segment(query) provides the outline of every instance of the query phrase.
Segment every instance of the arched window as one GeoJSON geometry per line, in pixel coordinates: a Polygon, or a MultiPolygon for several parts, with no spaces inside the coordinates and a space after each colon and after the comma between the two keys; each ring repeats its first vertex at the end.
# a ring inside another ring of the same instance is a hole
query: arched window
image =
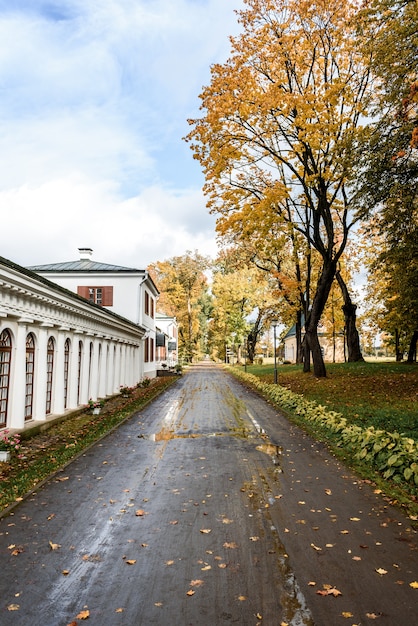
{"type": "Polygon", "coordinates": [[[47,348],[47,379],[46,402],[46,414],[51,413],[52,397],[53,370],[54,360],[54,340],[51,336],[48,341],[47,348]]]}
{"type": "Polygon", "coordinates": [[[6,426],[7,420],[8,398],[9,393],[10,375],[11,353],[12,343],[10,334],[8,330],[4,330],[0,336],[0,427],[6,426]]]}
{"type": "Polygon", "coordinates": [[[33,414],[33,397],[34,387],[35,343],[33,334],[29,333],[26,338],[26,370],[25,393],[25,421],[31,419],[33,414]]]}
{"type": "Polygon", "coordinates": [[[70,339],[67,338],[64,345],[64,408],[67,409],[68,395],[68,390],[69,370],[70,348],[70,339]]]}

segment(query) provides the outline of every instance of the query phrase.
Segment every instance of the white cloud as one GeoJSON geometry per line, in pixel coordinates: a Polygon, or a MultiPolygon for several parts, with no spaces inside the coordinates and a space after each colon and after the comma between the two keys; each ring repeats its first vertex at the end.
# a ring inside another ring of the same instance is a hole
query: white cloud
{"type": "Polygon", "coordinates": [[[0,147],[0,208],[3,232],[11,233],[2,247],[1,254],[20,264],[28,265],[74,259],[79,246],[91,246],[98,261],[142,267],[151,262],[196,249],[203,254],[215,254],[214,218],[208,215],[201,189],[203,177],[182,137],[187,133],[187,118],[197,115],[201,87],[210,81],[209,64],[227,59],[229,48],[228,36],[238,29],[233,9],[241,4],[241,0],[52,0],[17,0],[13,3],[0,0],[0,147]]]}

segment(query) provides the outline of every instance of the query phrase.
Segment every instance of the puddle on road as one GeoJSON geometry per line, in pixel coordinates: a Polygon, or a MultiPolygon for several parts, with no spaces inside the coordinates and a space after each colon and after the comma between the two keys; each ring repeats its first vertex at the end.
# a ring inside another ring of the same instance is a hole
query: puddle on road
{"type": "MultiPolygon", "coordinates": [[[[248,428],[240,429],[232,429],[226,432],[196,433],[190,432],[180,433],[168,428],[162,428],[159,432],[155,433],[138,435],[138,438],[155,442],[168,441],[182,439],[195,439],[233,436],[247,439],[260,438],[260,433],[248,428]]],[[[282,447],[278,445],[271,443],[263,432],[262,437],[266,442],[256,445],[255,449],[265,454],[270,457],[277,471],[281,472],[281,463],[282,447]]]]}
{"type": "Polygon", "coordinates": [[[282,452],[283,448],[281,446],[270,443],[264,443],[256,446],[256,450],[260,451],[270,456],[272,460],[274,465],[280,466],[280,459],[282,452]]]}

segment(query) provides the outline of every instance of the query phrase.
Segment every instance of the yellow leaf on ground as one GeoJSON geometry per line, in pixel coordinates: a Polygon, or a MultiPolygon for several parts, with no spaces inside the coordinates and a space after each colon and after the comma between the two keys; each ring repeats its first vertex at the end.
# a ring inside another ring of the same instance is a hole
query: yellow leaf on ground
{"type": "Polygon", "coordinates": [[[53,550],[56,550],[61,547],[61,545],[56,543],[52,543],[54,542],[49,541],[50,548],[53,550]]]}
{"type": "Polygon", "coordinates": [[[387,570],[382,569],[384,568],[377,568],[375,571],[380,575],[384,575],[388,573],[387,570]]]}
{"type": "Polygon", "coordinates": [[[211,531],[211,529],[200,529],[200,533],[205,534],[209,534],[211,531]]]}
{"type": "Polygon", "coordinates": [[[410,583],[409,586],[413,588],[418,589],[418,581],[414,581],[410,583]]]}
{"type": "Polygon", "coordinates": [[[16,611],[20,609],[20,605],[16,604],[11,604],[7,606],[8,611],[16,611]]]}
{"type": "Polygon", "coordinates": [[[136,560],[132,559],[124,561],[127,563],[125,564],[132,565],[136,563],[136,560]]]}
{"type": "Polygon", "coordinates": [[[195,592],[194,590],[190,590],[185,594],[188,596],[192,596],[196,593],[195,592]]]}
{"type": "Polygon", "coordinates": [[[83,610],[85,611],[81,611],[76,617],[76,619],[80,619],[83,620],[88,619],[90,615],[89,610],[83,610]]]}

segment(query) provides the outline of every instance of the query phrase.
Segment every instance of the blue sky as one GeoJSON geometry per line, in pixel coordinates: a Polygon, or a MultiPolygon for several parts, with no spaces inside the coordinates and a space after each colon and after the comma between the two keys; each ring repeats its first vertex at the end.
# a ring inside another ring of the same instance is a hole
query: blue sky
{"type": "Polygon", "coordinates": [[[230,50],[229,36],[240,32],[234,9],[242,8],[243,0],[0,0],[0,205],[2,229],[1,255],[22,265],[74,260],[78,256],[77,247],[93,247],[95,260],[141,268],[153,262],[196,249],[203,254],[215,255],[214,217],[208,214],[202,192],[203,175],[188,146],[182,139],[188,132],[187,118],[199,115],[199,93],[210,80],[210,64],[227,60],[230,50]]]}

